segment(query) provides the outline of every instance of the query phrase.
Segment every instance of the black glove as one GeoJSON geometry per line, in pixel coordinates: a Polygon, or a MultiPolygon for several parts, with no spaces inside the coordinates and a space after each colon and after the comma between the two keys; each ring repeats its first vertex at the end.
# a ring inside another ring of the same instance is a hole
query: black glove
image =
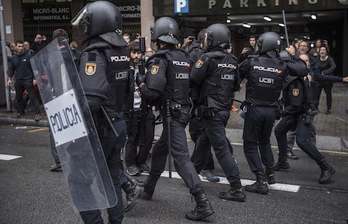
{"type": "Polygon", "coordinates": [[[145,75],[141,75],[140,73],[137,73],[136,80],[137,85],[140,86],[141,83],[145,83],[145,75]]]}
{"type": "Polygon", "coordinates": [[[104,101],[100,98],[95,96],[86,96],[89,107],[92,112],[97,112],[100,108],[103,102],[104,101]]]}

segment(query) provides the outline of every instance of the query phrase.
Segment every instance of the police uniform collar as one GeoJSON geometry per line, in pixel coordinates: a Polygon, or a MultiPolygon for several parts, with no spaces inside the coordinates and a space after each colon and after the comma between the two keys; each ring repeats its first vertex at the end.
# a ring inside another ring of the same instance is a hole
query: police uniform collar
{"type": "Polygon", "coordinates": [[[96,49],[109,48],[109,44],[105,42],[99,38],[94,38],[94,39],[90,41],[88,47],[83,51],[89,51],[93,49],[96,49]]]}
{"type": "Polygon", "coordinates": [[[103,39],[105,41],[114,46],[120,47],[127,46],[127,44],[123,38],[123,36],[118,34],[119,33],[113,32],[107,32],[109,33],[100,34],[99,37],[103,39]]]}

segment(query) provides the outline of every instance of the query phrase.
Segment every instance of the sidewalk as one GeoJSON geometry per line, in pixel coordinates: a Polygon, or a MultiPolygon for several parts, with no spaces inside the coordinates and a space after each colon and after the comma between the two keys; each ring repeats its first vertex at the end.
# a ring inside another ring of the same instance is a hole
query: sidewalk
{"type": "MultiPolygon", "coordinates": [[[[319,150],[342,152],[348,152],[348,115],[346,110],[348,109],[348,84],[342,83],[335,83],[332,92],[333,98],[331,114],[327,115],[325,114],[326,108],[326,97],[325,93],[322,93],[319,107],[319,113],[315,117],[314,121],[315,121],[317,136],[317,146],[319,150]]],[[[16,118],[16,111],[14,107],[12,112],[7,112],[6,106],[0,106],[0,125],[34,126],[45,127],[49,126],[48,120],[42,105],[41,106],[43,119],[37,122],[34,119],[35,114],[32,108],[26,111],[26,117],[22,119],[16,118]]],[[[231,116],[226,128],[226,134],[227,136],[233,144],[242,144],[243,120],[239,115],[239,113],[231,111],[231,116]]],[[[244,100],[245,92],[245,87],[241,91],[236,94],[235,98],[239,100],[244,100]]],[[[162,125],[156,125],[155,135],[159,137],[162,130],[162,125]]],[[[272,146],[276,146],[277,142],[272,132],[271,141],[272,146]]],[[[240,103],[235,102],[235,106],[239,109],[240,103]]],[[[188,128],[186,128],[187,135],[189,138],[188,128]]],[[[275,124],[276,127],[277,122],[275,124]]]]}

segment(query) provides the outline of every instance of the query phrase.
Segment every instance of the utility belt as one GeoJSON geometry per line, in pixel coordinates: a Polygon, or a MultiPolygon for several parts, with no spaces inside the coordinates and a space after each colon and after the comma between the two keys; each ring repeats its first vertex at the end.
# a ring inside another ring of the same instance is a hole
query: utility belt
{"type": "Polygon", "coordinates": [[[194,109],[194,116],[201,118],[206,117],[210,117],[215,116],[215,114],[220,110],[213,108],[208,108],[208,107],[204,105],[202,105],[198,106],[198,107],[194,109]]]}
{"type": "Polygon", "coordinates": [[[161,112],[164,116],[165,115],[167,110],[166,105],[170,106],[169,107],[170,115],[173,117],[177,118],[181,117],[181,116],[183,112],[182,110],[186,108],[189,108],[189,105],[177,104],[163,104],[161,107],[161,112]]]}
{"type": "MultiPolygon", "coordinates": [[[[108,137],[108,132],[110,129],[110,125],[105,116],[105,114],[100,111],[98,111],[97,114],[94,114],[95,118],[95,123],[96,127],[99,137],[108,137]]],[[[117,113],[117,114],[114,112],[107,112],[106,114],[109,119],[112,123],[118,122],[124,120],[124,116],[120,116],[119,114],[124,114],[122,113],[117,113]]]]}
{"type": "Polygon", "coordinates": [[[283,116],[284,112],[284,104],[283,100],[278,100],[277,105],[275,106],[271,106],[259,105],[248,103],[250,102],[243,101],[240,106],[240,109],[244,111],[245,112],[247,112],[247,108],[250,107],[254,107],[258,106],[263,107],[275,107],[276,109],[276,120],[278,120],[283,116]]]}
{"type": "MultiPolygon", "coordinates": [[[[140,108],[134,108],[130,110],[129,109],[129,114],[131,114],[131,115],[143,113],[141,106],[140,108]]],[[[150,106],[148,106],[146,112],[147,114],[147,112],[151,112],[152,111],[152,107],[150,106]]]]}

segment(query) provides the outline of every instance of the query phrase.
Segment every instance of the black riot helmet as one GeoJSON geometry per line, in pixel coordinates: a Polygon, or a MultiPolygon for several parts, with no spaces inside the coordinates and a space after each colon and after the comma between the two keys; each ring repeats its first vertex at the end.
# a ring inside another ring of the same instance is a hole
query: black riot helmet
{"type": "Polygon", "coordinates": [[[208,51],[214,48],[219,47],[225,49],[229,48],[230,44],[231,35],[230,31],[226,25],[218,23],[209,26],[206,30],[205,44],[204,44],[208,51]]]}
{"type": "Polygon", "coordinates": [[[277,33],[273,32],[265,32],[258,38],[257,43],[257,47],[260,54],[264,54],[265,53],[269,55],[271,57],[276,57],[276,55],[278,55],[280,48],[281,44],[281,40],[279,35],[277,33]]]}
{"type": "Polygon", "coordinates": [[[76,26],[81,22],[84,26],[85,29],[84,32],[88,37],[88,39],[98,36],[102,37],[104,39],[108,39],[105,41],[111,42],[115,42],[115,40],[118,44],[121,40],[118,36],[122,37],[122,16],[120,12],[117,7],[113,4],[109,2],[105,1],[95,1],[97,2],[90,3],[85,6],[73,20],[72,24],[76,26]],[[108,33],[114,33],[112,34],[104,35],[108,33]]]}
{"type": "Polygon", "coordinates": [[[162,42],[175,45],[179,43],[178,38],[179,40],[179,27],[176,21],[173,19],[169,17],[162,17],[156,21],[154,25],[150,28],[151,34],[151,38],[152,42],[162,41],[162,42]]]}

